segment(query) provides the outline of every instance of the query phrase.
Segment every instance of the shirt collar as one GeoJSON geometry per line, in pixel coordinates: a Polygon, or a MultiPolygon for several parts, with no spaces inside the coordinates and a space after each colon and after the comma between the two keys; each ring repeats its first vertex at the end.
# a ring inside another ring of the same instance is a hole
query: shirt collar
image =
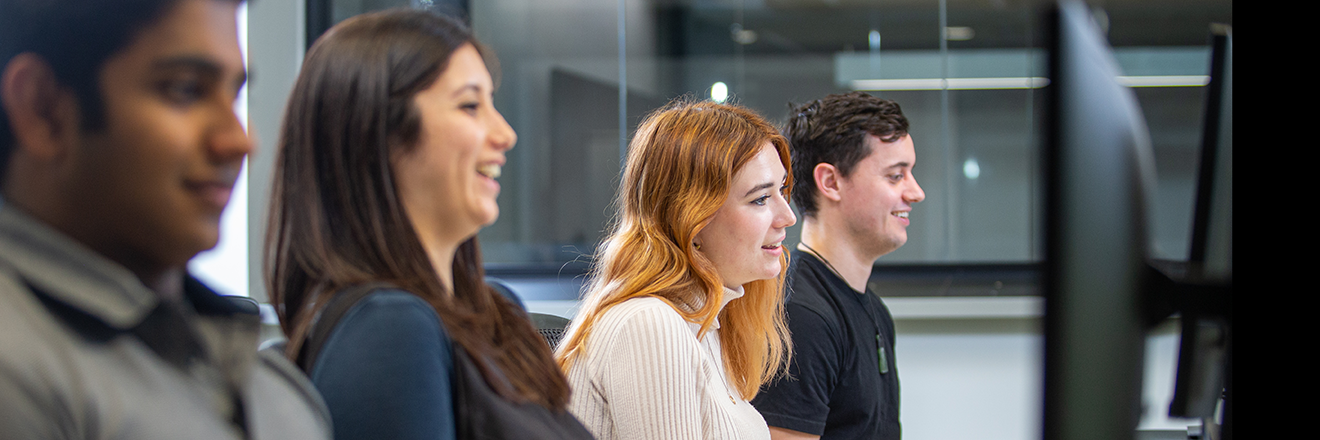
{"type": "Polygon", "coordinates": [[[104,257],[11,205],[0,205],[0,264],[8,266],[26,283],[53,299],[79,310],[120,331],[137,326],[160,302],[159,296],[142,284],[138,278],[124,267],[104,257]]]}

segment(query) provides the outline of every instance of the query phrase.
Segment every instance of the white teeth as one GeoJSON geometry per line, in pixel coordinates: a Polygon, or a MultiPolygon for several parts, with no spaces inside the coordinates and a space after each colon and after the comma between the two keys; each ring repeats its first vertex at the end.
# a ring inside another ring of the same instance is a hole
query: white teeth
{"type": "Polygon", "coordinates": [[[501,166],[497,164],[486,164],[479,167],[477,171],[481,174],[492,179],[496,179],[500,177],[501,173],[501,166]]]}
{"type": "Polygon", "coordinates": [[[907,219],[909,215],[909,212],[903,211],[905,212],[897,212],[895,215],[900,218],[907,219]]]}

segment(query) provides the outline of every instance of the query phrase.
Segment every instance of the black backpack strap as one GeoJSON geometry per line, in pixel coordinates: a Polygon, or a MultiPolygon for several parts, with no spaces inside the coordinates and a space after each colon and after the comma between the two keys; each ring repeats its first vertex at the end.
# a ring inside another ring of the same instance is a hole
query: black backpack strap
{"type": "Polygon", "coordinates": [[[298,354],[297,364],[306,374],[310,375],[320,350],[327,341],[335,327],[338,323],[351,308],[372,292],[376,290],[398,288],[394,285],[386,282],[369,282],[351,286],[337,291],[315,319],[309,332],[307,339],[298,354]]]}

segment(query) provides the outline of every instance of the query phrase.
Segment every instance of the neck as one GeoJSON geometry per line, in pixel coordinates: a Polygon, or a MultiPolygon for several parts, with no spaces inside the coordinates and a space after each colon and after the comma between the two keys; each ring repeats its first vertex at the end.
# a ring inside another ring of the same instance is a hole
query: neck
{"type": "Polygon", "coordinates": [[[813,217],[805,217],[802,230],[801,243],[813,250],[817,257],[827,262],[830,267],[854,290],[860,293],[864,292],[875,260],[878,256],[864,255],[855,245],[856,241],[848,239],[843,228],[829,225],[813,217]]]}
{"type": "Polygon", "coordinates": [[[138,274],[143,283],[149,288],[154,291],[160,296],[162,300],[169,302],[181,302],[183,297],[184,272],[182,269],[176,268],[150,277],[138,274]]]}
{"type": "Polygon", "coordinates": [[[427,243],[423,243],[429,259],[435,272],[441,284],[447,292],[453,293],[453,261],[459,243],[427,245],[427,243]]]}
{"type": "Polygon", "coordinates": [[[441,284],[448,293],[453,294],[453,263],[457,249],[462,242],[467,240],[471,236],[457,236],[450,232],[458,229],[423,218],[416,217],[410,214],[409,216],[415,232],[441,284]]]}
{"type": "Polygon", "coordinates": [[[143,285],[155,292],[164,301],[177,302],[182,300],[186,261],[181,265],[176,266],[157,264],[140,251],[104,239],[106,234],[88,233],[89,228],[78,221],[96,217],[82,213],[73,213],[64,205],[46,202],[60,199],[57,193],[36,190],[40,185],[22,185],[27,181],[22,179],[11,179],[5,186],[3,196],[5,203],[22,211],[27,215],[86,247],[95,253],[123,267],[136,276],[143,285]]]}

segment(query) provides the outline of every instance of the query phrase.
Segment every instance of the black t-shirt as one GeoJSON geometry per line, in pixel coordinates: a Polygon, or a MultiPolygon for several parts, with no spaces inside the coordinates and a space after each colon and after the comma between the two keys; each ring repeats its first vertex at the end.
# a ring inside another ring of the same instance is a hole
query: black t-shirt
{"type": "Polygon", "coordinates": [[[766,385],[752,403],[762,414],[769,425],[820,436],[824,439],[899,439],[901,435],[899,419],[899,383],[894,354],[894,325],[888,309],[874,292],[858,293],[817,258],[806,252],[797,252],[788,273],[789,300],[786,308],[794,345],[794,357],[790,363],[789,374],[766,385]]]}

